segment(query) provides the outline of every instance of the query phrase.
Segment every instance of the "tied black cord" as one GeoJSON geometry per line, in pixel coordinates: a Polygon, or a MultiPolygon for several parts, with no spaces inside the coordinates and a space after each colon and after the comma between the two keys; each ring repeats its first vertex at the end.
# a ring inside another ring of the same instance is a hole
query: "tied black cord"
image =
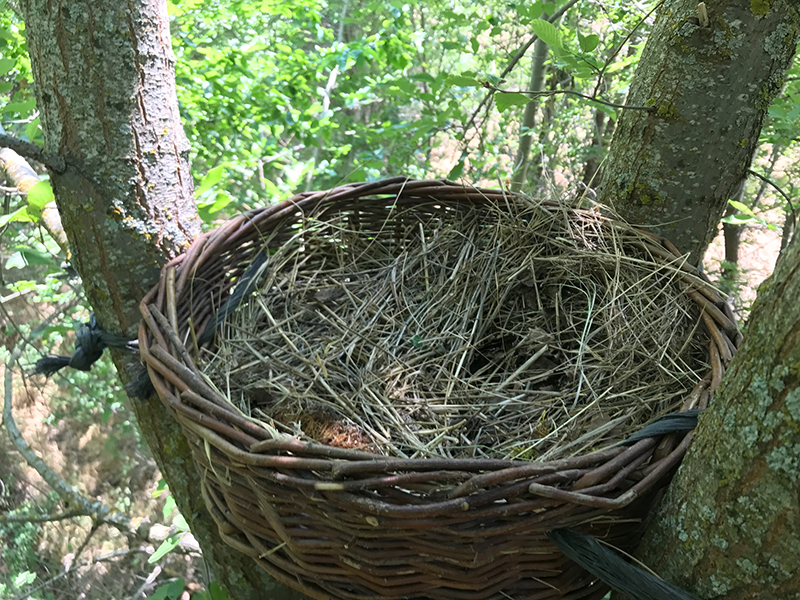
{"type": "Polygon", "coordinates": [[[566,529],[558,529],[547,532],[548,538],[565,556],[608,585],[615,591],[622,594],[631,600],[700,600],[698,597],[646,571],[628,563],[607,547],[599,543],[594,537],[582,534],[566,529]]]}
{"type": "Polygon", "coordinates": [[[43,357],[36,362],[34,369],[35,373],[51,376],[62,368],[68,366],[83,371],[89,371],[94,363],[101,357],[104,350],[110,347],[133,353],[138,351],[138,341],[106,332],[99,327],[94,313],[92,313],[88,322],[82,324],[76,331],[76,337],[75,350],[72,356],[50,355],[43,357]]]}

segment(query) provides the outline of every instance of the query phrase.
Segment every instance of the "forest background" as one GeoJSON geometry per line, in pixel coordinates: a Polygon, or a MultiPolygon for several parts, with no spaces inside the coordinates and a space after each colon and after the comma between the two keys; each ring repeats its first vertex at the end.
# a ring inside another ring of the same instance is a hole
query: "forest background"
{"type": "MultiPolygon", "coordinates": [[[[299,191],[404,174],[418,178],[444,177],[572,199],[581,196],[591,199],[602,176],[604,156],[659,4],[655,2],[431,2],[231,2],[193,0],[168,4],[181,116],[189,140],[197,204],[206,230],[243,210],[284,199],[299,191]]],[[[13,391],[13,411],[24,438],[60,477],[88,497],[146,524],[150,545],[76,514],[22,457],[3,433],[0,443],[0,600],[75,598],[175,598],[185,595],[225,598],[220,587],[203,590],[203,561],[144,443],[111,362],[106,357],[88,373],[63,371],[48,380],[24,370],[13,391]]],[[[51,196],[44,167],[31,163],[43,182],[23,193],[9,166],[0,226],[0,283],[4,362],[19,346],[22,366],[28,367],[44,354],[70,354],[76,326],[90,314],[78,279],[64,266],[67,256],[45,221],[51,196]]],[[[797,140],[800,135],[800,66],[788,72],[783,90],[770,107],[750,176],[733,200],[721,235],[704,259],[705,269],[730,295],[744,324],[758,283],[769,273],[780,249],[791,236],[791,199],[797,197],[797,140]]],[[[0,104],[3,132],[38,145],[42,139],[22,18],[15,3],[4,2],[0,14],[0,104]]]]}

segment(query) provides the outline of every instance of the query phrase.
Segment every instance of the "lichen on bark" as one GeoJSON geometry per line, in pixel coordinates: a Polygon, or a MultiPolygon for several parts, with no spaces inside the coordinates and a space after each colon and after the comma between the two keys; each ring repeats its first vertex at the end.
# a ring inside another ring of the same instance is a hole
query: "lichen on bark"
{"type": "Polygon", "coordinates": [[[640,557],[669,581],[692,589],[704,598],[775,600],[800,597],[800,402],[800,303],[800,238],[796,238],[781,257],[769,284],[762,287],[753,309],[747,335],[708,411],[701,417],[694,442],[640,547],[640,557]]]}

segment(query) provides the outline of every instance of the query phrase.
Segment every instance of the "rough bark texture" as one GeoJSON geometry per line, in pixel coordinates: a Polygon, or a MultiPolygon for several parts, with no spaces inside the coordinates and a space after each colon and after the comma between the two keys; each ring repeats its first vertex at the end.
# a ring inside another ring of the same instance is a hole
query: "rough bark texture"
{"type": "Polygon", "coordinates": [[[795,239],[779,260],[773,276],[762,285],[750,319],[744,343],[737,354],[710,409],[701,417],[693,444],[640,548],[640,558],[670,581],[697,592],[702,598],[724,598],[728,600],[784,600],[800,598],[800,327],[800,239],[795,239]]]}
{"type": "Polygon", "coordinates": [[[673,241],[682,251],[691,252],[694,260],[701,256],[714,234],[728,200],[744,178],[754,153],[765,114],[772,100],[782,87],[784,74],[794,54],[800,28],[800,9],[794,0],[706,0],[709,23],[705,28],[697,23],[697,0],[668,0],[662,8],[635,75],[627,104],[655,106],[656,112],[623,110],[604,170],[605,176],[599,195],[602,203],[612,205],[630,222],[649,225],[673,241]]]}
{"type": "MultiPolygon", "coordinates": [[[[26,0],[22,2],[46,152],[63,156],[67,169],[50,175],[76,269],[83,280],[86,293],[102,327],[112,332],[135,336],[139,319],[138,302],[157,280],[161,265],[184,249],[200,231],[188,162],[188,143],[181,128],[174,84],[174,64],[165,3],[154,0],[131,0],[123,3],[106,0],[26,0]]],[[[182,433],[157,399],[133,404],[141,429],[179,505],[201,546],[213,578],[226,587],[236,600],[301,597],[279,585],[240,554],[221,543],[215,525],[202,504],[198,476],[182,433]]]]}

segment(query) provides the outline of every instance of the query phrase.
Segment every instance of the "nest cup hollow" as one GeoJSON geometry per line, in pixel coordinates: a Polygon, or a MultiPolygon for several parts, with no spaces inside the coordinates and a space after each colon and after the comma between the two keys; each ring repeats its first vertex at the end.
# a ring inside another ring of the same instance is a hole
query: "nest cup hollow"
{"type": "MultiPolygon", "coordinates": [[[[523,198],[502,190],[480,189],[446,181],[416,181],[400,177],[378,182],[348,185],[321,192],[305,193],[275,205],[251,211],[198,238],[187,252],[164,267],[159,284],[143,299],[140,349],[156,391],[188,438],[201,476],[204,500],[225,542],[246,554],[282,582],[315,598],[601,598],[608,588],[562,554],[547,540],[546,531],[571,527],[627,552],[635,550],[641,523],[684,455],[692,432],[646,437],[626,446],[583,429],[567,452],[554,445],[542,446],[546,460],[519,460],[515,444],[489,443],[512,451],[493,456],[490,451],[454,454],[421,442],[389,447],[367,434],[364,443],[325,445],[291,433],[293,425],[245,408],[224,386],[208,378],[207,367],[219,356],[216,338],[241,302],[246,305],[265,269],[253,269],[294,239],[294,252],[312,256],[318,240],[303,233],[310,216],[345,214],[350,233],[367,230],[371,241],[385,236],[384,253],[401,252],[428,219],[459,227],[454,215],[477,210],[496,216],[523,198]]],[[[623,240],[636,251],[635,261],[669,274],[696,312],[699,333],[707,346],[706,369],[692,386],[668,402],[682,410],[705,409],[741,337],[725,300],[666,239],[600,214],[597,209],[570,208],[556,201],[542,201],[535,210],[593,223],[597,235],[623,240]]],[[[531,365],[523,361],[511,375],[490,384],[507,391],[531,365]]],[[[485,351],[473,371],[477,382],[486,379],[485,351]]],[[[309,298],[326,301],[330,294],[316,290],[312,296],[299,296],[307,308],[309,298]]],[[[612,431],[607,419],[598,421],[597,430],[612,431]]],[[[552,368],[563,380],[574,370],[552,368]]],[[[335,239],[342,252],[356,246],[335,239]]],[[[371,431],[369,423],[355,423],[362,433],[371,431]]],[[[527,423],[512,430],[511,435],[522,435],[527,423]]],[[[283,355],[268,368],[287,364],[283,355]]],[[[422,439],[412,427],[410,438],[422,439]]],[[[518,350],[522,341],[507,344],[518,350]]]]}

